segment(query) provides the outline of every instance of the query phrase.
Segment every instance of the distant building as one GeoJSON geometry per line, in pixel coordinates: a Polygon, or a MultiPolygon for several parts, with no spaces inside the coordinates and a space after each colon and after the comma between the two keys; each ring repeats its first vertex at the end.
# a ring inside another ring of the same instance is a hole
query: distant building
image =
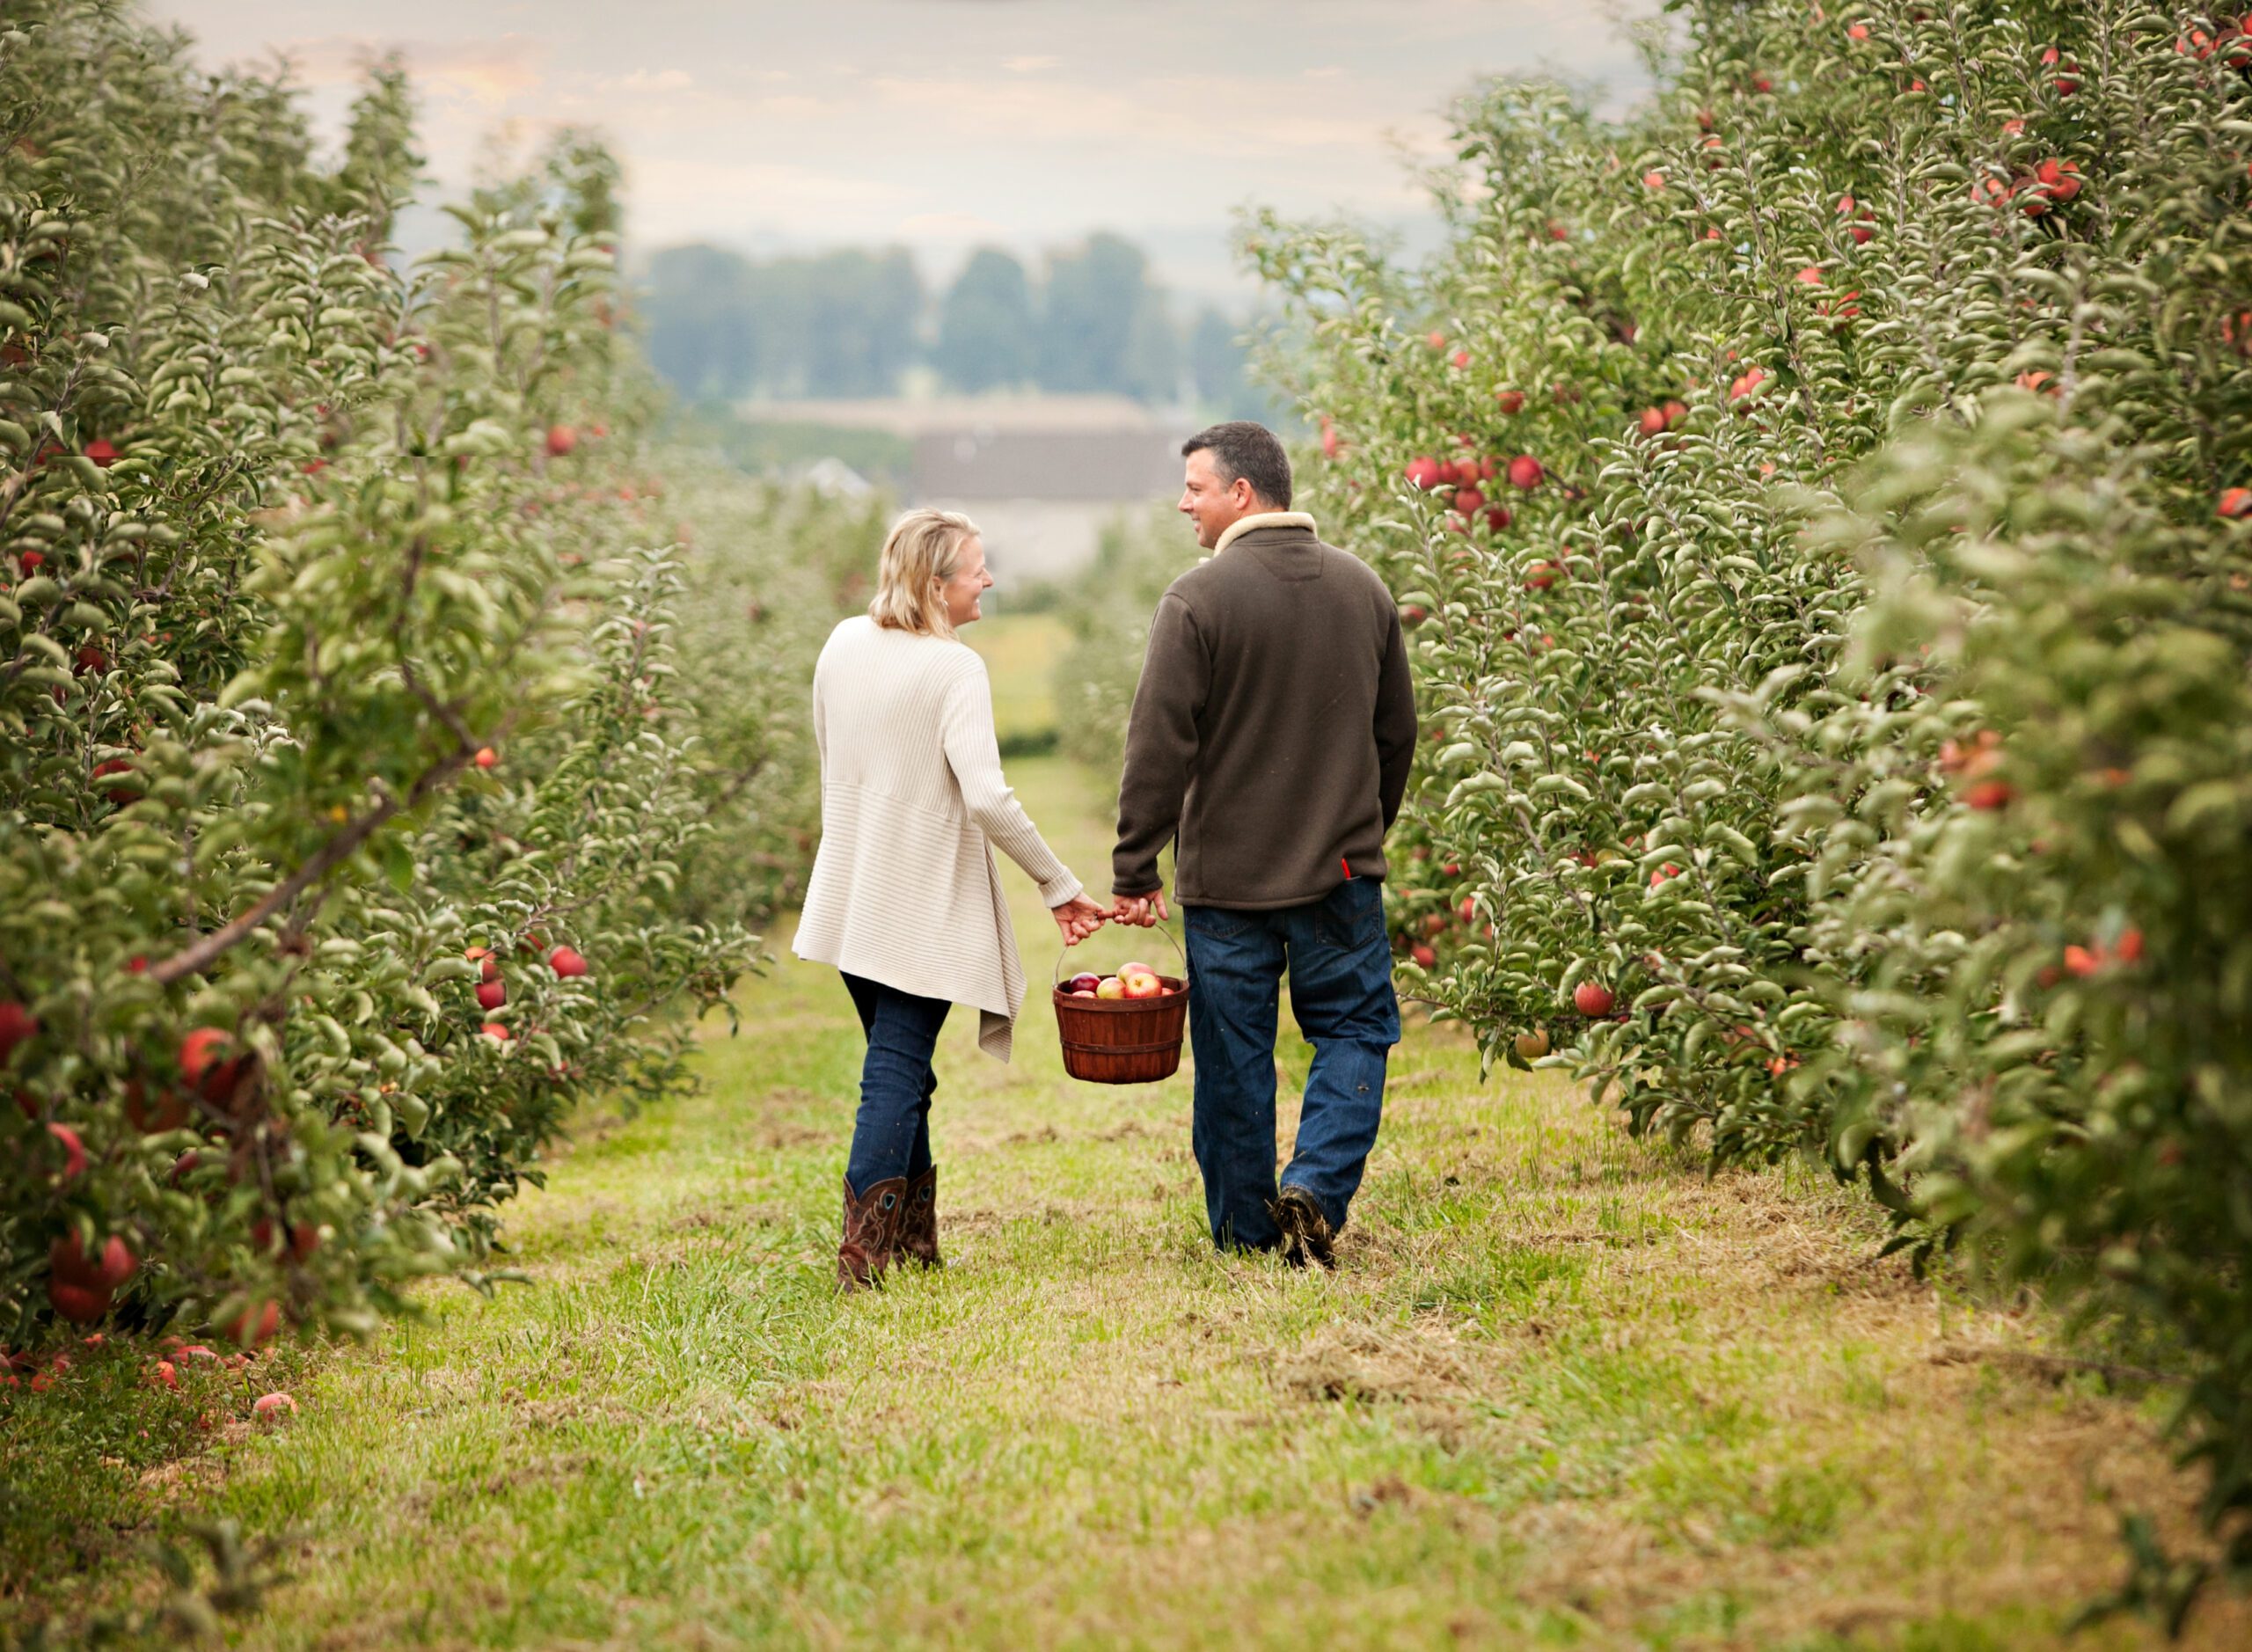
{"type": "Polygon", "coordinates": [[[807,468],[803,479],[815,492],[826,497],[856,502],[866,500],[875,493],[874,486],[849,465],[832,456],[816,461],[807,468]]]}
{"type": "Polygon", "coordinates": [[[1113,519],[1177,499],[1182,474],[1179,447],[1189,427],[1179,418],[1166,420],[1127,398],[1000,396],[838,402],[762,402],[742,406],[746,419],[885,431],[913,443],[910,502],[961,511],[980,524],[991,565],[1003,576],[1055,580],[1078,571],[1093,559],[1103,527],[1113,519]]]}

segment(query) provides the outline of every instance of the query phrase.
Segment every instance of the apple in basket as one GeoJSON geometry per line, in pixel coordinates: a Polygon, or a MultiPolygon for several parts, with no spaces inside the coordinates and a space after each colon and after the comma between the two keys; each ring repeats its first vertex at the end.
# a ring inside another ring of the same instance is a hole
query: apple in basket
{"type": "Polygon", "coordinates": [[[1095,990],[1094,996],[1100,999],[1110,1000],[1122,999],[1125,995],[1124,984],[1118,976],[1110,976],[1101,979],[1095,990]]]}
{"type": "Polygon", "coordinates": [[[1092,994],[1100,984],[1100,977],[1093,973],[1083,972],[1073,976],[1064,983],[1065,990],[1073,995],[1092,994]]]}
{"type": "Polygon", "coordinates": [[[1130,999],[1147,999],[1159,996],[1165,991],[1161,980],[1152,972],[1144,971],[1122,976],[1124,996],[1130,999]]]}

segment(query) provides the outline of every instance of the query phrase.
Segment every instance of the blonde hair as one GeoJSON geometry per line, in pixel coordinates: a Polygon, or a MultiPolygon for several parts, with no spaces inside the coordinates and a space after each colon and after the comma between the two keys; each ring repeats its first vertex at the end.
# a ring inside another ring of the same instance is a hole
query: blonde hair
{"type": "Polygon", "coordinates": [[[960,573],[962,548],[981,532],[974,523],[961,514],[921,507],[905,513],[891,528],[881,552],[878,588],[867,611],[880,627],[949,638],[955,633],[939,587],[960,573]]]}

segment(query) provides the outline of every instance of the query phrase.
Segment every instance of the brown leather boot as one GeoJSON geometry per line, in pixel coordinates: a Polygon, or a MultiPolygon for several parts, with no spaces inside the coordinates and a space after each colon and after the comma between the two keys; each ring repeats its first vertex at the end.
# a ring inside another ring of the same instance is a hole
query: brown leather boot
{"type": "Polygon", "coordinates": [[[910,1181],[898,1236],[898,1252],[903,1257],[928,1267],[943,1267],[939,1244],[935,1203],[936,1169],[934,1165],[910,1181]]]}
{"type": "Polygon", "coordinates": [[[838,1278],[840,1286],[847,1290],[879,1283],[898,1246],[900,1227],[906,1206],[906,1178],[894,1177],[874,1183],[856,1199],[846,1179],[844,1182],[842,1238],[838,1249],[838,1278]]]}

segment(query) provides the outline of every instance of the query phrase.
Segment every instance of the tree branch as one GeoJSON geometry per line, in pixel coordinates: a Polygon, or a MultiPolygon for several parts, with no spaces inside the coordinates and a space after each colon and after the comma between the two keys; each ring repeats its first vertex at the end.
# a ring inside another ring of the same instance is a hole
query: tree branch
{"type": "Polygon", "coordinates": [[[473,749],[459,745],[417,778],[404,799],[386,799],[368,814],[346,824],[292,874],[238,917],[150,969],[150,978],[165,986],[202,970],[352,854],[391,818],[421,803],[470,762],[473,749]]]}

